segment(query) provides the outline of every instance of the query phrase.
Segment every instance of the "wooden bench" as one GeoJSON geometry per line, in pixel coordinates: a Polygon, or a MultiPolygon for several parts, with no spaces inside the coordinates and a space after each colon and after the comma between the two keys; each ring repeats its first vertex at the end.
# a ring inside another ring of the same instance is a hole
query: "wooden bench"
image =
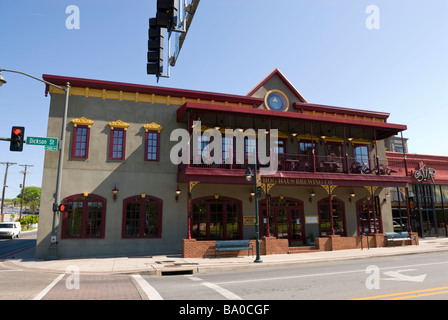
{"type": "Polygon", "coordinates": [[[251,250],[252,251],[252,255],[253,257],[253,249],[252,245],[249,240],[224,240],[220,241],[215,241],[215,258],[218,251],[218,258],[221,251],[229,251],[244,250],[248,250],[248,257],[249,255],[249,250],[251,250]]]}
{"type": "MultiPolygon", "coordinates": [[[[385,235],[387,242],[392,241],[390,242],[399,241],[411,240],[416,240],[416,237],[411,238],[410,234],[407,232],[392,232],[390,233],[385,233],[385,235]]],[[[411,243],[412,245],[412,242],[411,243]]]]}

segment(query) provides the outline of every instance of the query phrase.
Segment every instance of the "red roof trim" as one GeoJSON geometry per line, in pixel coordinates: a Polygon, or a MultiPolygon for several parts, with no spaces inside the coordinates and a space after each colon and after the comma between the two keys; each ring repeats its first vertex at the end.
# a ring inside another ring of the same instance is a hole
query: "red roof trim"
{"type": "MultiPolygon", "coordinates": [[[[260,105],[263,103],[263,99],[259,98],[244,96],[210,92],[171,88],[125,83],[90,79],[51,75],[45,74],[42,76],[44,80],[57,85],[65,86],[68,81],[72,87],[87,87],[97,89],[102,89],[120,91],[145,93],[150,94],[168,95],[178,97],[183,97],[195,99],[213,100],[223,102],[260,105]]],[[[46,90],[46,95],[48,92],[48,84],[46,90]]]]}

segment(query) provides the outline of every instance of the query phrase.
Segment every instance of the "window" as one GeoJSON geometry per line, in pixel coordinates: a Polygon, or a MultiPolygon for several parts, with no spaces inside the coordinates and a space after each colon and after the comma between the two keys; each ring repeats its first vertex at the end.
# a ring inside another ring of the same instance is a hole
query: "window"
{"type": "Polygon", "coordinates": [[[162,200],[157,198],[145,195],[138,196],[135,196],[125,199],[123,203],[123,223],[122,238],[160,238],[162,229],[162,200]]]}
{"type": "Polygon", "coordinates": [[[327,236],[332,234],[331,225],[333,219],[333,224],[334,234],[337,235],[346,236],[345,217],[345,211],[344,204],[341,200],[337,199],[332,199],[332,216],[330,213],[330,199],[323,199],[318,202],[319,218],[319,231],[321,237],[327,236]]]}
{"type": "Polygon", "coordinates": [[[105,217],[106,211],[106,199],[99,196],[93,195],[83,196],[85,195],[75,195],[64,199],[64,202],[72,204],[72,208],[69,212],[64,212],[62,218],[62,238],[77,238],[81,239],[86,238],[104,238],[105,217]]]}
{"type": "Polygon", "coordinates": [[[312,156],[313,154],[313,149],[315,149],[315,142],[307,141],[300,141],[299,144],[299,153],[303,155],[312,156]]]}
{"type": "Polygon", "coordinates": [[[88,126],[84,125],[79,125],[75,127],[74,128],[72,144],[72,157],[75,158],[83,158],[87,159],[88,157],[89,142],[90,134],[90,129],[88,126]]]}
{"type": "Polygon", "coordinates": [[[221,197],[217,198],[213,197],[207,197],[193,200],[192,207],[193,212],[191,228],[191,233],[194,238],[198,240],[231,240],[242,239],[242,224],[241,201],[234,199],[221,197]]]}
{"type": "Polygon", "coordinates": [[[372,205],[372,201],[371,197],[362,199],[357,201],[358,228],[358,234],[366,234],[375,233],[375,229],[379,233],[383,232],[382,228],[381,209],[380,201],[378,195],[373,198],[374,202],[372,205]],[[374,208],[371,206],[375,206],[374,208]]]}
{"type": "Polygon", "coordinates": [[[366,145],[356,145],[358,146],[354,146],[353,151],[354,157],[354,161],[365,166],[367,168],[369,168],[369,153],[368,148],[370,148],[366,145]]]}
{"type": "Polygon", "coordinates": [[[159,161],[160,155],[160,133],[154,130],[150,130],[146,132],[145,145],[145,160],[148,161],[159,161]]]}
{"type": "Polygon", "coordinates": [[[279,154],[277,155],[282,155],[287,153],[286,147],[287,141],[287,140],[283,138],[278,138],[277,142],[274,147],[274,153],[279,154]]]}
{"type": "Polygon", "coordinates": [[[109,152],[109,159],[112,160],[124,160],[125,158],[126,131],[122,128],[113,128],[115,129],[111,129],[110,137],[109,152]]]}

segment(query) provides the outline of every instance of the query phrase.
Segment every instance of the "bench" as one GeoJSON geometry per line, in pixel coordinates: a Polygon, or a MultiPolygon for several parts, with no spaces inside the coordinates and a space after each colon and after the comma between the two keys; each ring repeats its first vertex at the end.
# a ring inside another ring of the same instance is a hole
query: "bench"
{"type": "Polygon", "coordinates": [[[229,251],[244,250],[248,250],[248,257],[249,255],[249,250],[251,250],[252,251],[252,255],[253,257],[253,249],[252,245],[249,240],[224,240],[220,241],[215,241],[215,258],[218,251],[218,258],[221,251],[229,251]]]}
{"type": "Polygon", "coordinates": [[[390,242],[397,241],[412,240],[416,240],[416,237],[411,238],[410,234],[407,232],[392,232],[390,233],[385,233],[385,235],[387,242],[392,241],[390,242]]]}

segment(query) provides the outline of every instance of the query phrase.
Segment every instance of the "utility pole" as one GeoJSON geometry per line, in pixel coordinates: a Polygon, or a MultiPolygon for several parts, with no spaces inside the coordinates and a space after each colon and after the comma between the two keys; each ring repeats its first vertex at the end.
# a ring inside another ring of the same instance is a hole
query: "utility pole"
{"type": "Polygon", "coordinates": [[[5,192],[7,177],[8,169],[10,165],[13,165],[18,163],[6,162],[0,162],[0,164],[2,164],[6,165],[6,169],[5,172],[3,190],[2,195],[1,212],[1,222],[5,221],[4,220],[4,214],[3,207],[4,209],[5,192]]]}
{"type": "Polygon", "coordinates": [[[25,170],[20,173],[23,173],[24,175],[22,187],[21,198],[20,213],[19,218],[19,222],[21,222],[22,214],[23,203],[24,197],[25,179],[26,179],[27,169],[28,167],[32,167],[34,165],[30,165],[27,164],[23,165],[18,165],[20,166],[24,166],[25,168],[25,170]]]}

